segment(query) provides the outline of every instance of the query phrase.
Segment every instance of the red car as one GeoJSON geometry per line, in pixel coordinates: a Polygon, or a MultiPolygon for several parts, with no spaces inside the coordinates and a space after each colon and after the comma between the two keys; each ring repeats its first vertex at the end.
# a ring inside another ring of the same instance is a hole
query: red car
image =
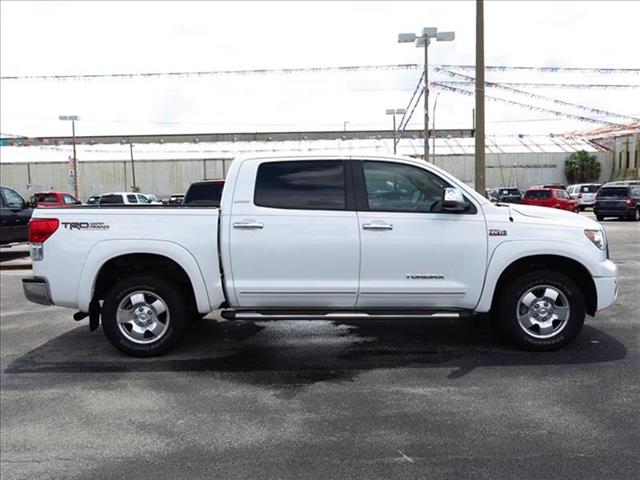
{"type": "Polygon", "coordinates": [[[522,200],[522,204],[527,205],[541,206],[555,208],[579,213],[579,207],[577,202],[570,197],[566,190],[555,188],[534,187],[527,190],[522,200]]]}
{"type": "Polygon", "coordinates": [[[31,205],[34,207],[49,207],[69,205],[78,204],[82,203],[70,194],[62,192],[36,192],[31,198],[31,205]]]}

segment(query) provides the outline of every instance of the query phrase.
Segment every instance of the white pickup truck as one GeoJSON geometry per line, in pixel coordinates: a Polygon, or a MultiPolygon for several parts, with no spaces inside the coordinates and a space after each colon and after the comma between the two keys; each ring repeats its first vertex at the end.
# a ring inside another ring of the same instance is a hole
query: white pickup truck
{"type": "Polygon", "coordinates": [[[191,318],[219,309],[226,319],[314,319],[448,317],[490,312],[493,320],[517,347],[533,350],[560,349],[578,335],[586,316],[611,305],[618,295],[618,267],[610,261],[605,233],[599,224],[575,213],[540,207],[493,204],[441,169],[418,160],[396,157],[295,157],[236,158],[229,170],[219,208],[176,206],[85,206],[37,209],[30,224],[30,244],[34,276],[23,279],[24,294],[32,302],[77,308],[76,320],[89,316],[92,330],[102,323],[104,333],[114,346],[132,356],[162,355],[179,341],[191,318]]]}

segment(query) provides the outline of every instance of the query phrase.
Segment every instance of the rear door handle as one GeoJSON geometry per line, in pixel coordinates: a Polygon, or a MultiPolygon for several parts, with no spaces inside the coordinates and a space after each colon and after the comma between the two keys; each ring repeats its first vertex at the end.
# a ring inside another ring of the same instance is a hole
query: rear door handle
{"type": "Polygon", "coordinates": [[[264,227],[263,223],[258,222],[254,221],[240,221],[242,222],[237,222],[232,225],[236,229],[261,229],[264,227]]]}
{"type": "Polygon", "coordinates": [[[362,225],[362,228],[366,230],[391,230],[393,229],[393,225],[382,222],[378,222],[374,221],[375,222],[367,223],[362,225]]]}

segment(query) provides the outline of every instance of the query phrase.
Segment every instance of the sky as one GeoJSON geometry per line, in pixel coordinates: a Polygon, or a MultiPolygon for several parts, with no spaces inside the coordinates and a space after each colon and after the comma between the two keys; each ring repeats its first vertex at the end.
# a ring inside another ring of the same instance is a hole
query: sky
{"type": "MultiPolygon", "coordinates": [[[[417,32],[427,25],[456,32],[454,42],[434,42],[429,48],[429,64],[475,64],[475,1],[369,2],[0,2],[0,76],[104,74],[145,72],[206,71],[360,65],[421,64],[424,50],[396,42],[399,32],[417,32]]],[[[16,135],[39,136],[69,134],[69,125],[56,119],[61,114],[78,114],[77,135],[251,131],[391,128],[385,109],[406,107],[420,75],[419,69],[407,70],[156,78],[80,80],[0,80],[0,133],[16,135]]],[[[485,6],[485,56],[487,65],[616,68],[640,68],[637,37],[640,2],[590,1],[486,1],[485,6]]],[[[587,130],[601,126],[486,100],[487,133],[498,134],[532,134],[587,130]]],[[[526,89],[530,92],[599,109],[640,117],[640,89],[526,89]]],[[[640,85],[640,74],[573,74],[487,71],[487,80],[495,82],[618,83],[640,85]]],[[[437,97],[436,128],[472,128],[473,97],[431,90],[431,112],[437,97]]],[[[560,109],[556,104],[487,88],[487,94],[546,108],[560,109]]],[[[416,111],[408,128],[422,128],[422,106],[416,111]]],[[[561,108],[572,114],[603,118],[570,108],[561,108]]],[[[431,80],[453,80],[431,71],[431,80]]]]}

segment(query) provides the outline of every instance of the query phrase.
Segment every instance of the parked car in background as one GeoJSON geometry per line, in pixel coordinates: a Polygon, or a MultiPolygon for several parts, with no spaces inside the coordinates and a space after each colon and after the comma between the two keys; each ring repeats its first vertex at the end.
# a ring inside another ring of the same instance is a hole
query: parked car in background
{"type": "Polygon", "coordinates": [[[206,180],[192,183],[185,194],[183,201],[184,206],[185,205],[212,206],[219,207],[225,180],[223,179],[214,179],[212,180],[206,180]]]}
{"type": "Polygon", "coordinates": [[[184,194],[174,194],[169,197],[168,204],[171,205],[179,205],[183,204],[183,200],[185,196],[184,194]]]}
{"type": "Polygon", "coordinates": [[[118,204],[151,204],[151,201],[144,195],[140,193],[126,192],[111,192],[100,195],[99,205],[111,204],[109,205],[118,204]]]}
{"type": "Polygon", "coordinates": [[[25,201],[17,192],[10,188],[3,186],[0,189],[0,245],[7,245],[13,243],[24,242],[28,241],[28,223],[31,218],[33,210],[28,202],[25,201]]]}
{"type": "Polygon", "coordinates": [[[615,182],[605,184],[598,192],[594,206],[594,213],[598,221],[604,220],[607,217],[627,218],[636,221],[640,220],[640,182],[637,184],[630,182],[615,182]]]}
{"type": "Polygon", "coordinates": [[[580,210],[583,210],[588,207],[592,207],[595,203],[596,195],[601,185],[597,183],[586,183],[571,185],[567,188],[567,191],[572,198],[577,201],[580,210]]]}
{"type": "Polygon", "coordinates": [[[31,200],[31,207],[48,207],[81,204],[82,202],[66,192],[50,191],[48,192],[37,192],[32,195],[31,200]]]}
{"type": "Polygon", "coordinates": [[[99,195],[95,195],[88,198],[86,203],[88,204],[86,205],[94,205],[99,204],[99,203],[101,196],[99,195]]]}
{"type": "Polygon", "coordinates": [[[579,213],[579,208],[577,202],[571,198],[565,190],[557,188],[552,188],[534,187],[527,190],[522,200],[522,204],[547,207],[565,210],[579,213]]]}
{"type": "Polygon", "coordinates": [[[519,204],[522,200],[522,194],[517,187],[497,187],[487,190],[489,196],[486,197],[492,202],[511,203],[515,203],[519,204]]]}

